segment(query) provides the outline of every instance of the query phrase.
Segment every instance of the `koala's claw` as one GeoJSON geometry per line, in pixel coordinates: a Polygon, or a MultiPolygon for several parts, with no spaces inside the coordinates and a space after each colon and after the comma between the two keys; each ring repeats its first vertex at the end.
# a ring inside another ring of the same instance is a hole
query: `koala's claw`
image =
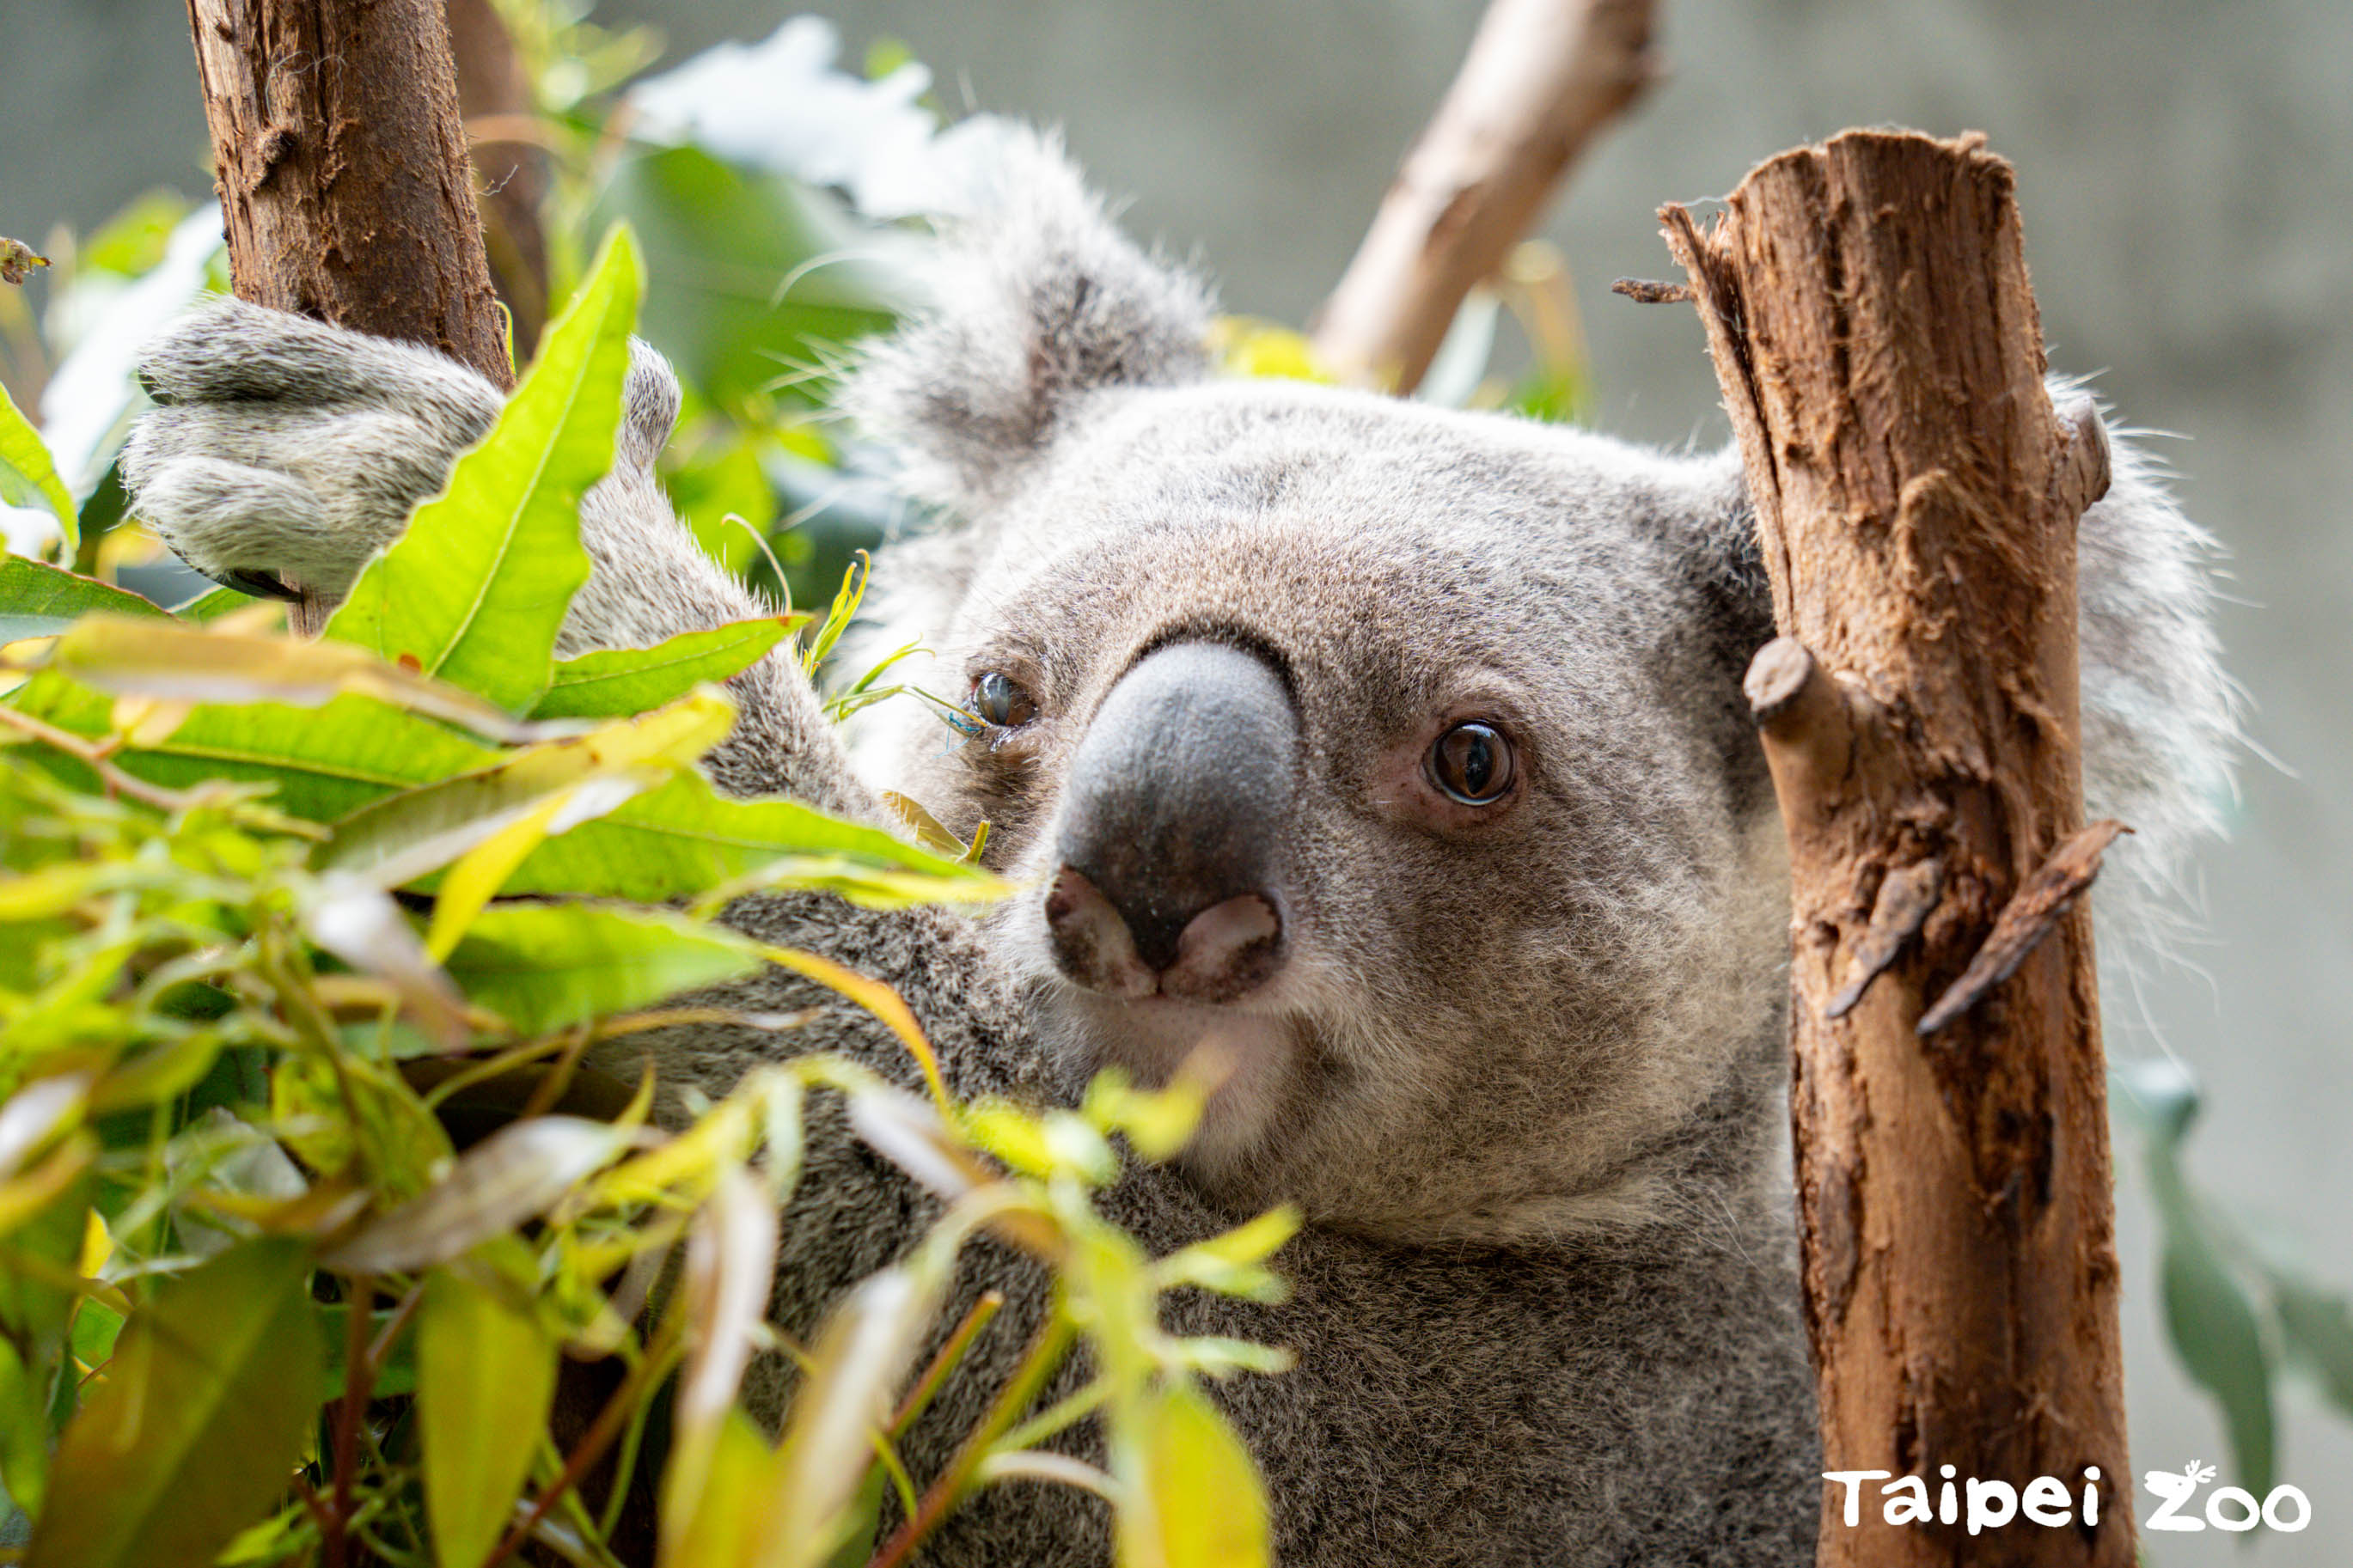
{"type": "MultiPolygon", "coordinates": [[[[482,377],[434,352],[229,300],[185,321],[149,348],[138,376],[157,406],[140,420],[123,454],[123,474],[133,510],[193,569],[239,591],[288,597],[287,580],[299,582],[328,606],[340,600],[371,555],[399,535],[415,506],[441,489],[457,457],[489,433],[503,404],[500,392],[482,377]]],[[[659,355],[633,339],[616,462],[649,470],[678,414],[679,385],[659,355]]]]}
{"type": "Polygon", "coordinates": [[[457,457],[491,429],[501,403],[490,383],[434,353],[240,302],[227,301],[181,323],[149,349],[139,375],[158,406],[141,419],[123,453],[123,474],[132,510],[189,565],[212,580],[244,592],[290,598],[287,580],[299,581],[325,602],[339,601],[372,553],[398,535],[414,506],[441,488],[457,457]]]}
{"type": "Polygon", "coordinates": [[[298,601],[303,596],[273,574],[266,572],[245,570],[233,570],[213,580],[224,587],[256,597],[268,598],[291,602],[298,601]]]}

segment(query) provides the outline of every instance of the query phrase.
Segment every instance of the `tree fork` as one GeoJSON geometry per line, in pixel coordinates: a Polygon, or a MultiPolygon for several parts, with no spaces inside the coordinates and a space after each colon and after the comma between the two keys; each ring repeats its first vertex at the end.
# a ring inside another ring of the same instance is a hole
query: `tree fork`
{"type": "Polygon", "coordinates": [[[2091,926],[2078,900],[2116,825],[2082,822],[2074,525],[2108,480],[2097,418],[2053,411],[2009,165],[1971,138],[1852,132],[1754,169],[1705,231],[1679,205],[1661,209],[1669,245],[1688,273],[1742,453],[1781,637],[1758,654],[1746,684],[1789,840],[1792,889],[1792,1100],[1804,1279],[1828,1469],[1919,1475],[1939,1497],[1945,1471],[2018,1488],[2049,1475],[2068,1489],[2072,1526],[2015,1521],[1989,1540],[1953,1525],[1885,1525],[1877,1484],[1862,1484],[1859,1525],[1843,1523],[1844,1486],[1824,1487],[1821,1564],[1951,1564],[1993,1552],[2007,1563],[2129,1565],[2135,1558],[2122,1391],[2109,1149],[2091,926]],[[2099,1519],[2087,1525],[2081,1498],[2094,1470],[2099,1519]]]}

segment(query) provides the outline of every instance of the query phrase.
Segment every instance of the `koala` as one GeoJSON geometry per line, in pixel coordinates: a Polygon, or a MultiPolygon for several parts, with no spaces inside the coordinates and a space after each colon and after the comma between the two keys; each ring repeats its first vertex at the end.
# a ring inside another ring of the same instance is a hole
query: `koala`
{"type": "MultiPolygon", "coordinates": [[[[922,637],[980,728],[953,734],[910,706],[844,745],[793,660],[776,655],[733,682],[743,717],[706,766],[732,792],[786,795],[881,823],[879,784],[909,792],[961,834],[989,823],[988,861],[1025,891],[982,913],[863,911],[815,893],[744,899],[729,921],[889,981],[923,1020],[954,1089],[1066,1103],[1104,1066],[1157,1083],[1206,1047],[1226,1069],[1194,1142],[1175,1162],[1130,1169],[1105,1205],[1152,1249],[1176,1248],[1279,1202],[1307,1217],[1277,1261],[1293,1291],[1274,1308],[1189,1292],[1170,1299],[1168,1327],[1284,1345],[1294,1370],[1216,1386],[1268,1483],[1281,1561],[1293,1565],[1810,1563],[1820,1489],[1784,1128],[1788,874],[1773,799],[1739,681],[1772,622],[1736,456],[1660,453],[1592,433],[1310,384],[1222,378],[1206,353],[1208,289],[1124,238],[1050,139],[1012,148],[991,199],[939,246],[929,305],[861,358],[846,406],[894,452],[905,494],[938,521],[882,556],[880,641],[922,637]]],[[[497,394],[434,353],[227,302],[173,331],[146,358],[156,397],[124,458],[136,512],[198,571],[265,592],[291,577],[334,596],[495,417],[497,394]]],[[[2110,490],[2081,521],[2086,777],[2094,808],[2141,828],[2110,880],[2136,900],[2161,895],[2183,844],[2214,826],[2234,721],[2208,616],[2207,542],[2119,434],[2110,490]]],[[[581,510],[593,574],[563,633],[563,652],[633,645],[766,611],[676,522],[650,471],[678,403],[665,366],[638,352],[617,464],[581,510]]],[[[826,1104],[818,1109],[773,1295],[776,1321],[804,1336],[855,1280],[896,1258],[939,1211],[826,1104]]],[[[659,1038],[662,1081],[714,1094],[779,1050],[835,1050],[912,1083],[902,1047],[868,1015],[774,971],[723,994],[739,1008],[819,1010],[798,1037],[699,1026],[659,1038]]],[[[1092,1495],[1025,1480],[980,1492],[928,1549],[941,1563],[1078,1564],[1109,1560],[1108,1514],[1092,1495]]],[[[986,1240],[968,1250],[962,1286],[1009,1302],[909,1440],[910,1468],[934,1474],[1001,1385],[1051,1297],[1039,1268],[986,1240]]],[[[752,1398],[773,1414],[790,1394],[785,1373],[765,1368],[752,1398]]]]}

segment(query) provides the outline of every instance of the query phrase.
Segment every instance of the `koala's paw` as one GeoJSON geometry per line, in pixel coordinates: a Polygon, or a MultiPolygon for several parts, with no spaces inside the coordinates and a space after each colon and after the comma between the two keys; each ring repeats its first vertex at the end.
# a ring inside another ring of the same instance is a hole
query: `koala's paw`
{"type": "Polygon", "coordinates": [[[371,555],[398,534],[416,505],[439,489],[457,457],[491,429],[502,402],[491,384],[453,362],[422,348],[344,331],[284,312],[229,300],[179,325],[149,348],[141,378],[160,406],[141,418],[123,453],[123,474],[132,510],[189,565],[212,579],[247,592],[288,596],[290,580],[327,601],[339,601],[371,555]]]}

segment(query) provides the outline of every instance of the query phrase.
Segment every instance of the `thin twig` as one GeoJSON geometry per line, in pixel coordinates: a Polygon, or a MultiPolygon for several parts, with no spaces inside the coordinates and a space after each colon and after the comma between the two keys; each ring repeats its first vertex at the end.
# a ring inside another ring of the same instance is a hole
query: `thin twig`
{"type": "Polygon", "coordinates": [[[927,1407],[948,1375],[959,1363],[973,1341],[1003,1306],[1006,1299],[1001,1291],[992,1289],[985,1292],[976,1302],[890,1420],[887,1430],[893,1435],[903,1435],[927,1407]]]}
{"type": "Polygon", "coordinates": [[[348,1559],[348,1528],[353,1510],[353,1491],[361,1420],[374,1381],[374,1365],[368,1355],[368,1318],[375,1294],[373,1277],[356,1275],[348,1284],[345,1347],[345,1388],[336,1414],[332,1436],[334,1466],[332,1502],[322,1554],[328,1568],[344,1568],[348,1559]]]}
{"type": "Polygon", "coordinates": [[[196,794],[163,789],[125,772],[110,760],[117,745],[79,736],[11,708],[0,707],[0,721],[79,760],[94,770],[109,789],[171,813],[185,811],[198,802],[196,794]]]}
{"type": "Polygon", "coordinates": [[[1074,1331],[1059,1314],[1038,1333],[1025,1360],[979,1426],[968,1437],[949,1468],[925,1494],[921,1510],[902,1524],[872,1559],[868,1568],[902,1568],[964,1495],[1001,1434],[1029,1407],[1068,1349],[1074,1331]]]}

